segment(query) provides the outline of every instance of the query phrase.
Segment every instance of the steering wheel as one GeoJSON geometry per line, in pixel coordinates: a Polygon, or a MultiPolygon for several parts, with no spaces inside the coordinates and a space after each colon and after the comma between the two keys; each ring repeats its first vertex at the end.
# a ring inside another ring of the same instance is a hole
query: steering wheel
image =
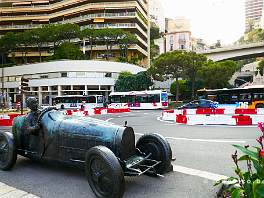
{"type": "Polygon", "coordinates": [[[37,122],[38,123],[40,123],[41,120],[45,113],[46,113],[53,110],[59,110],[55,107],[48,107],[44,109],[43,109],[38,117],[37,122]]]}

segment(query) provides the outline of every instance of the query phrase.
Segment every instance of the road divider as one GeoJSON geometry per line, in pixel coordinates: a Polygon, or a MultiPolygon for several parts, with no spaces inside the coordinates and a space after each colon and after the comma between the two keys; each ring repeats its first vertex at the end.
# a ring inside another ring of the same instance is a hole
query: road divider
{"type": "Polygon", "coordinates": [[[264,121],[264,109],[234,109],[230,108],[226,109],[222,108],[199,108],[197,109],[193,109],[171,110],[164,110],[162,113],[162,120],[167,121],[171,121],[182,124],[193,125],[223,125],[244,126],[256,125],[260,122],[264,121]]]}
{"type": "MultiPolygon", "coordinates": [[[[131,109],[127,108],[118,108],[120,109],[112,108],[93,108],[95,109],[90,109],[85,111],[81,110],[76,110],[78,109],[72,110],[67,110],[63,111],[64,114],[70,116],[80,116],[84,117],[86,116],[101,115],[108,114],[125,113],[129,113],[131,109]]],[[[12,126],[13,120],[16,117],[22,115],[20,114],[10,114],[6,115],[0,115],[0,126],[12,126]]]]}

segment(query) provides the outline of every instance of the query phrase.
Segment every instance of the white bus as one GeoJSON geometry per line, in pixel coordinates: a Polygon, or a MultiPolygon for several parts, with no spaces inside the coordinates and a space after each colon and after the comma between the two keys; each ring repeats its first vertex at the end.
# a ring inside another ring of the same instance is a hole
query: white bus
{"type": "Polygon", "coordinates": [[[141,91],[121,92],[112,92],[110,95],[110,104],[107,106],[110,108],[120,108],[141,109],[160,109],[167,108],[168,106],[168,93],[165,91],[157,90],[153,90],[155,91],[141,91]]]}
{"type": "Polygon", "coordinates": [[[53,99],[53,105],[57,107],[57,108],[72,109],[82,109],[82,107],[85,111],[85,109],[100,108],[104,107],[104,96],[102,95],[96,95],[84,96],[68,95],[66,96],[58,96],[53,99]]]}

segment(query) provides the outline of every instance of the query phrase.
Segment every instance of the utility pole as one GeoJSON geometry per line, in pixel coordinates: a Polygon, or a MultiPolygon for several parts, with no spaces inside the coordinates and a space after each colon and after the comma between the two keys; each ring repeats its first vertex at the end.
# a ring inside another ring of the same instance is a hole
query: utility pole
{"type": "Polygon", "coordinates": [[[28,92],[30,88],[28,86],[29,79],[26,78],[22,76],[21,79],[21,91],[20,89],[21,93],[21,115],[23,115],[23,106],[25,105],[23,105],[25,93],[26,93],[28,92]]]}
{"type": "Polygon", "coordinates": [[[1,72],[2,70],[1,75],[2,75],[1,82],[2,88],[1,86],[2,101],[2,110],[4,110],[5,102],[4,97],[5,99],[4,94],[4,63],[3,56],[4,58],[3,53],[1,53],[1,72]]]}

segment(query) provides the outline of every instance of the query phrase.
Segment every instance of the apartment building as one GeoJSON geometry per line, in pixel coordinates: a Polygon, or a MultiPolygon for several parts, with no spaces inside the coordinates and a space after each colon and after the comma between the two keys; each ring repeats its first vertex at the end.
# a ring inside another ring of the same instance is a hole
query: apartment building
{"type": "MultiPolygon", "coordinates": [[[[147,66],[149,62],[149,9],[148,0],[2,0],[0,3],[0,36],[8,32],[19,32],[30,29],[39,27],[46,24],[55,24],[74,23],[79,25],[81,29],[88,28],[93,28],[97,29],[104,28],[119,28],[130,32],[136,35],[138,40],[137,44],[131,45],[129,47],[129,57],[139,57],[143,58],[141,63],[143,66],[147,66]]],[[[92,49],[95,51],[93,59],[103,59],[105,51],[105,46],[96,46],[92,49]]],[[[120,55],[120,51],[119,46],[114,46],[112,54],[110,56],[112,60],[117,59],[120,55]]],[[[30,52],[27,56],[37,56],[37,53],[30,52]]],[[[43,52],[44,55],[48,56],[48,52],[43,52]]],[[[87,46],[83,49],[89,50],[89,46],[87,46]]],[[[15,56],[19,56],[18,52],[15,56]]]]}
{"type": "Polygon", "coordinates": [[[260,27],[261,17],[262,19],[263,13],[263,8],[264,4],[263,0],[246,0],[245,3],[245,14],[246,12],[245,21],[245,30],[246,32],[250,30],[251,28],[256,27],[260,27]]]}

